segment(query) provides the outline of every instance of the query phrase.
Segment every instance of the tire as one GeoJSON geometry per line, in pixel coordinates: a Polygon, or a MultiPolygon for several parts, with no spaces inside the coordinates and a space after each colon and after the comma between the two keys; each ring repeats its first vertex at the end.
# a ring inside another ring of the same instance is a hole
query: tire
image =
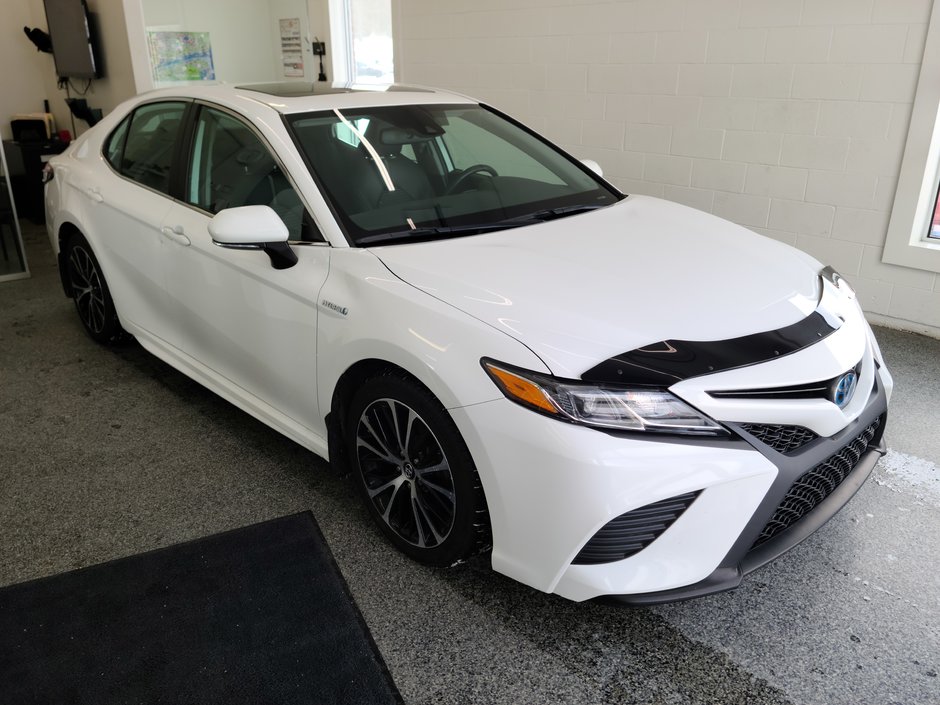
{"type": "Polygon", "coordinates": [[[70,295],[74,302],[79,317],[86,331],[92,339],[103,344],[116,344],[128,338],[120,324],[110,292],[100,266],[86,238],[78,232],[70,237],[66,246],[66,275],[70,290],[70,295]]]}
{"type": "Polygon", "coordinates": [[[404,374],[392,372],[368,379],[352,397],[344,426],[347,452],[356,482],[371,515],[387,538],[402,552],[421,563],[434,566],[447,566],[489,547],[490,529],[484,493],[471,456],[453,421],[441,404],[429,391],[404,374]]]}

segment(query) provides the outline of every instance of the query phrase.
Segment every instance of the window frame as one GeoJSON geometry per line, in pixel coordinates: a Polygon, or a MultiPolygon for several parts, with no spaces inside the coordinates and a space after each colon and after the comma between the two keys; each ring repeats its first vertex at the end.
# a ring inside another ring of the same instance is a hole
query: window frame
{"type": "Polygon", "coordinates": [[[940,182],[940,3],[935,3],[932,8],[920,73],[916,90],[909,127],[882,257],[884,263],[940,273],[940,240],[927,237],[940,182]]]}
{"type": "Polygon", "coordinates": [[[177,200],[178,186],[180,175],[182,152],[182,148],[188,139],[187,135],[193,109],[194,99],[177,95],[176,97],[164,97],[140,102],[122,118],[102,142],[100,153],[102,160],[115,175],[128,182],[151,192],[172,200],[177,200]],[[127,142],[136,112],[142,108],[153,105],[180,103],[184,105],[179,132],[175,140],[174,151],[168,183],[168,187],[166,191],[158,189],[132,178],[123,172],[123,163],[127,142]],[[122,143],[120,151],[120,166],[114,164],[107,158],[107,151],[113,137],[126,121],[127,128],[122,138],[122,143]]]}
{"type": "Polygon", "coordinates": [[[104,160],[111,168],[115,172],[120,173],[119,164],[123,163],[124,149],[133,115],[136,110],[136,109],[127,114],[107,136],[102,145],[102,156],[104,160]],[[117,155],[117,164],[109,159],[110,148],[115,137],[123,127],[125,132],[121,136],[121,141],[117,155]]]}
{"type": "Polygon", "coordinates": [[[298,190],[288,176],[286,169],[257,130],[253,129],[243,116],[239,116],[231,111],[221,110],[216,106],[199,102],[197,108],[194,112],[187,142],[189,146],[185,155],[185,167],[180,195],[182,201],[200,211],[206,213],[211,217],[225,208],[215,213],[192,201],[191,196],[194,178],[199,179],[200,175],[193,175],[197,160],[197,142],[200,120],[205,112],[215,112],[225,116],[240,125],[258,140],[258,144],[266,151],[297,195],[302,205],[307,206],[300,197],[298,190]]]}
{"type": "Polygon", "coordinates": [[[259,141],[268,152],[298,197],[305,211],[303,220],[308,220],[313,230],[314,240],[287,240],[290,245],[330,245],[302,190],[297,185],[292,175],[270,143],[261,132],[242,114],[225,106],[205,100],[197,99],[193,101],[193,106],[187,126],[187,134],[181,142],[183,147],[180,157],[183,163],[181,170],[177,201],[211,218],[214,214],[188,201],[187,187],[189,183],[195,154],[195,145],[196,127],[200,112],[204,109],[218,110],[245,126],[259,141]]]}

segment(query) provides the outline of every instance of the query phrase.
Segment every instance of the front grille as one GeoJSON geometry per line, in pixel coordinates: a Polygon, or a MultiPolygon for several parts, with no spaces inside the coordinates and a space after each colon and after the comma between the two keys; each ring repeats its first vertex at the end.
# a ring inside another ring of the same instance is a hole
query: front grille
{"type": "MultiPolygon", "coordinates": [[[[788,386],[752,389],[709,391],[709,395],[716,398],[751,399],[768,399],[776,401],[787,399],[813,399],[817,398],[831,400],[834,387],[843,375],[839,375],[831,379],[788,386]]],[[[860,376],[861,374],[862,360],[850,369],[860,376]]]]}
{"type": "Polygon", "coordinates": [[[877,419],[859,435],[839,451],[803,474],[796,480],[752,546],[752,549],[773,538],[790,527],[811,511],[831,494],[854,469],[874,437],[881,423],[881,419],[877,419]]]}
{"type": "Polygon", "coordinates": [[[784,454],[793,452],[814,440],[818,438],[817,434],[810,430],[800,426],[757,424],[741,424],[741,428],[778,452],[784,454]]]}
{"type": "Polygon", "coordinates": [[[686,511],[700,493],[696,491],[656,502],[625,513],[610,521],[591,538],[574,559],[573,564],[583,564],[587,565],[609,563],[621,560],[638,553],[659,537],[680,515],[686,511]]]}

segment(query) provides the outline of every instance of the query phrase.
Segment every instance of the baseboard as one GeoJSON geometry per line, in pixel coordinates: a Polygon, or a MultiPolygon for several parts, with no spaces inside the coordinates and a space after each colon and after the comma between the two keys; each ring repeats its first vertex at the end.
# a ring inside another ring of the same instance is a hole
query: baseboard
{"type": "Polygon", "coordinates": [[[930,337],[940,339],[940,328],[915,322],[874,313],[866,312],[865,315],[870,324],[887,328],[909,332],[916,333],[930,337]]]}

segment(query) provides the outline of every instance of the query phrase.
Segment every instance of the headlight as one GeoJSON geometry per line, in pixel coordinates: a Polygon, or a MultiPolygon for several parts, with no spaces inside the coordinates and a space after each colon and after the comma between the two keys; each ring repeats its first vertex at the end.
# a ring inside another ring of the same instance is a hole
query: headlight
{"type": "Polygon", "coordinates": [[[537,412],[573,423],[599,428],[633,431],[659,432],[704,435],[722,435],[727,432],[717,423],[699,412],[666,390],[637,388],[622,388],[558,380],[550,376],[509,366],[483,358],[482,366],[507,398],[537,412]]]}
{"type": "Polygon", "coordinates": [[[855,297],[855,292],[847,280],[843,277],[835,270],[830,266],[825,266],[820,272],[820,276],[835,285],[837,289],[851,299],[855,297]]]}

